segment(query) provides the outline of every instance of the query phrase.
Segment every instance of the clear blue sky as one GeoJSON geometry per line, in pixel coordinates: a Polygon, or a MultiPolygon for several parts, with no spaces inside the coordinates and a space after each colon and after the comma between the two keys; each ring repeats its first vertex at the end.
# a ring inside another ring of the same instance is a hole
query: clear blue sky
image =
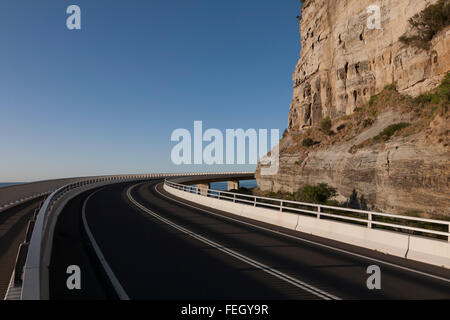
{"type": "Polygon", "coordinates": [[[205,128],[231,129],[238,128],[285,128],[292,94],[292,76],[300,51],[297,17],[300,12],[299,0],[145,0],[25,0],[1,0],[0,8],[0,181],[28,181],[49,178],[90,175],[211,170],[240,170],[248,167],[222,166],[213,168],[193,166],[174,166],[170,160],[170,152],[175,143],[170,141],[171,132],[178,128],[193,129],[193,120],[202,120],[205,128]],[[66,8],[72,4],[80,5],[82,12],[82,31],[69,31],[66,27],[66,8]]]}

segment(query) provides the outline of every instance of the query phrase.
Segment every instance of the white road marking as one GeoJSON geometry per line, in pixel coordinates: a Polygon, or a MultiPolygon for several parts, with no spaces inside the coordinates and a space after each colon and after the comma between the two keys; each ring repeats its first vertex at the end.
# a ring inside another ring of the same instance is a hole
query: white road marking
{"type": "MultiPolygon", "coordinates": [[[[367,256],[342,249],[310,240],[305,239],[278,231],[267,228],[260,226],[236,219],[212,212],[208,210],[201,208],[195,206],[172,198],[165,195],[160,192],[155,186],[155,191],[159,194],[171,201],[177,202],[183,205],[188,206],[201,211],[233,221],[246,225],[290,238],[295,239],[300,241],[330,249],[347,254],[382,264],[401,269],[407,271],[425,276],[449,283],[450,283],[450,279],[438,276],[432,274],[417,270],[402,266],[392,263],[367,256]]],[[[160,183],[160,185],[164,183],[160,183]]]]}
{"type": "Polygon", "coordinates": [[[89,195],[83,204],[82,211],[82,216],[83,224],[90,241],[91,242],[95,252],[103,267],[115,290],[117,294],[121,300],[130,300],[130,299],[117,278],[106,260],[99,247],[88,225],[85,212],[87,203],[92,196],[98,192],[103,190],[103,188],[89,195]]]}
{"type": "Polygon", "coordinates": [[[137,184],[127,189],[127,196],[134,205],[143,211],[161,221],[182,232],[227,254],[278,278],[295,286],[320,298],[326,300],[339,300],[341,299],[333,295],[297,279],[281,272],[246,256],[223,246],[189,230],[157,214],[139,203],[132,197],[131,192],[135,187],[142,184],[137,184]]]}

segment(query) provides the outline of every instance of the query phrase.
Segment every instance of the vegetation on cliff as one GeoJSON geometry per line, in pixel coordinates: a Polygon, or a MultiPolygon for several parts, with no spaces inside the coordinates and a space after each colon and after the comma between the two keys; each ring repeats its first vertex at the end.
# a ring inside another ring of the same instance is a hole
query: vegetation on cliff
{"type": "Polygon", "coordinates": [[[404,35],[400,37],[400,41],[408,45],[412,45],[419,48],[428,50],[430,47],[430,42],[436,34],[445,28],[450,25],[450,0],[440,0],[435,4],[429,5],[422,11],[412,17],[409,21],[411,27],[412,35],[404,35]]]}
{"type": "Polygon", "coordinates": [[[300,202],[309,203],[328,205],[339,205],[335,200],[330,200],[337,195],[337,190],[325,183],[320,183],[316,185],[312,185],[306,184],[301,188],[298,189],[297,192],[292,193],[282,192],[274,192],[258,193],[261,195],[266,197],[300,202]]]}
{"type": "Polygon", "coordinates": [[[401,122],[402,123],[397,123],[390,125],[384,129],[381,133],[374,137],[374,140],[378,142],[385,142],[389,140],[396,132],[401,130],[409,126],[410,125],[409,123],[401,122]]]}
{"type": "Polygon", "coordinates": [[[329,135],[332,134],[331,128],[332,126],[332,122],[330,118],[329,117],[325,117],[327,118],[322,119],[320,123],[320,128],[322,132],[329,135]]]}
{"type": "MultiPolygon", "coordinates": [[[[271,198],[308,203],[355,209],[362,210],[377,209],[373,207],[369,208],[367,201],[363,195],[359,195],[355,189],[346,201],[340,202],[334,199],[337,195],[337,189],[325,183],[320,183],[315,185],[306,184],[295,192],[291,193],[287,192],[262,192],[257,190],[253,193],[271,198]]],[[[298,206],[291,205],[294,207],[302,207],[297,205],[298,206]]]]}
{"type": "Polygon", "coordinates": [[[398,1],[394,7],[388,3],[380,3],[382,30],[369,30],[364,27],[367,3],[355,0],[347,1],[346,5],[353,10],[322,10],[328,5],[328,0],[305,1],[301,25],[302,51],[293,76],[294,82],[293,100],[289,108],[288,130],[280,142],[279,173],[269,176],[257,176],[260,191],[296,191],[307,183],[325,182],[337,189],[339,202],[349,197],[354,188],[367,199],[367,203],[388,212],[400,213],[416,209],[426,215],[448,215],[448,155],[450,151],[450,115],[448,111],[450,74],[446,76],[439,88],[423,93],[439,84],[435,79],[441,79],[448,70],[448,10],[450,0],[416,1],[398,1]],[[430,46],[429,51],[414,48],[415,40],[406,37],[414,37],[430,46]],[[404,34],[411,47],[400,44],[398,36],[404,34]],[[407,19],[417,13],[409,24],[407,19]]]}
{"type": "MultiPolygon", "coordinates": [[[[420,132],[429,127],[433,119],[438,116],[448,119],[450,102],[450,73],[447,73],[439,87],[415,98],[400,94],[396,89],[395,84],[386,86],[382,92],[371,97],[368,103],[356,109],[353,114],[334,119],[325,118],[318,127],[311,127],[300,132],[289,133],[284,136],[280,145],[282,153],[291,153],[305,152],[309,150],[324,149],[332,145],[348,142],[375,124],[382,126],[377,120],[382,114],[390,110],[405,116],[409,120],[390,124],[380,128],[379,132],[374,136],[350,148],[349,152],[354,153],[362,148],[381,143],[385,143],[397,136],[409,136],[420,132]]],[[[441,139],[440,143],[446,148],[448,144],[447,139],[441,139]]]]}
{"type": "MultiPolygon", "coordinates": [[[[415,98],[399,94],[394,88],[387,88],[377,96],[373,96],[367,106],[373,110],[381,108],[387,103],[394,102],[398,103],[397,109],[402,113],[406,113],[411,114],[412,123],[407,123],[403,122],[390,125],[383,129],[378,135],[359,144],[353,146],[350,150],[351,154],[355,152],[359,149],[375,144],[389,141],[393,136],[400,135],[407,136],[418,133],[429,127],[431,122],[437,115],[447,119],[449,118],[450,93],[450,73],[447,73],[439,87],[432,91],[421,95],[415,98]]],[[[448,146],[448,141],[442,137],[439,141],[446,147],[448,146]]]]}

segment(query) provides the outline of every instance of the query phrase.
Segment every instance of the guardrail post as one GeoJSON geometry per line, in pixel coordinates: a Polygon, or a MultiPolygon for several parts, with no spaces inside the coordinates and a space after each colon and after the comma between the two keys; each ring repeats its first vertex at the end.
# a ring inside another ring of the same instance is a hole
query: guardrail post
{"type": "Polygon", "coordinates": [[[14,271],[14,285],[18,286],[22,284],[23,280],[23,271],[25,264],[27,256],[29,245],[29,243],[22,243],[19,248],[19,250],[16,259],[16,263],[14,271]]]}
{"type": "Polygon", "coordinates": [[[257,200],[255,196],[254,201],[254,207],[256,207],[256,204],[257,200]]]}
{"type": "Polygon", "coordinates": [[[318,207],[318,211],[317,218],[320,219],[321,219],[321,213],[320,215],[321,211],[321,207],[319,205],[318,207]]]}
{"type": "MultiPolygon", "coordinates": [[[[236,201],[236,193],[234,193],[233,198],[233,203],[237,202],[236,201]]],[[[450,237],[449,238],[450,240],[450,237]]]]}
{"type": "Polygon", "coordinates": [[[283,201],[281,201],[280,204],[280,212],[283,212],[283,201]]]}
{"type": "Polygon", "coordinates": [[[372,226],[372,222],[373,216],[372,218],[372,213],[369,213],[368,216],[368,228],[370,228],[371,230],[372,226]]]}

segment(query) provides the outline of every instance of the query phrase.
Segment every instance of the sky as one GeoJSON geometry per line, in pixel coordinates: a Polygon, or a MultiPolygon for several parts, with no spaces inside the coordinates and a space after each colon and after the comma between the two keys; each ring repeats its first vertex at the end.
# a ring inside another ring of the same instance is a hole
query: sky
{"type": "Polygon", "coordinates": [[[203,121],[203,129],[278,129],[282,132],[286,128],[292,93],[292,76],[300,51],[300,39],[296,16],[300,14],[299,0],[231,0],[225,1],[209,0],[1,0],[0,8],[0,182],[30,181],[54,178],[111,174],[136,173],[254,170],[253,165],[174,165],[171,160],[171,150],[177,143],[170,140],[174,129],[183,128],[193,131],[194,120],[203,121]],[[78,5],[81,9],[81,30],[67,30],[68,5],[78,5]]]}

